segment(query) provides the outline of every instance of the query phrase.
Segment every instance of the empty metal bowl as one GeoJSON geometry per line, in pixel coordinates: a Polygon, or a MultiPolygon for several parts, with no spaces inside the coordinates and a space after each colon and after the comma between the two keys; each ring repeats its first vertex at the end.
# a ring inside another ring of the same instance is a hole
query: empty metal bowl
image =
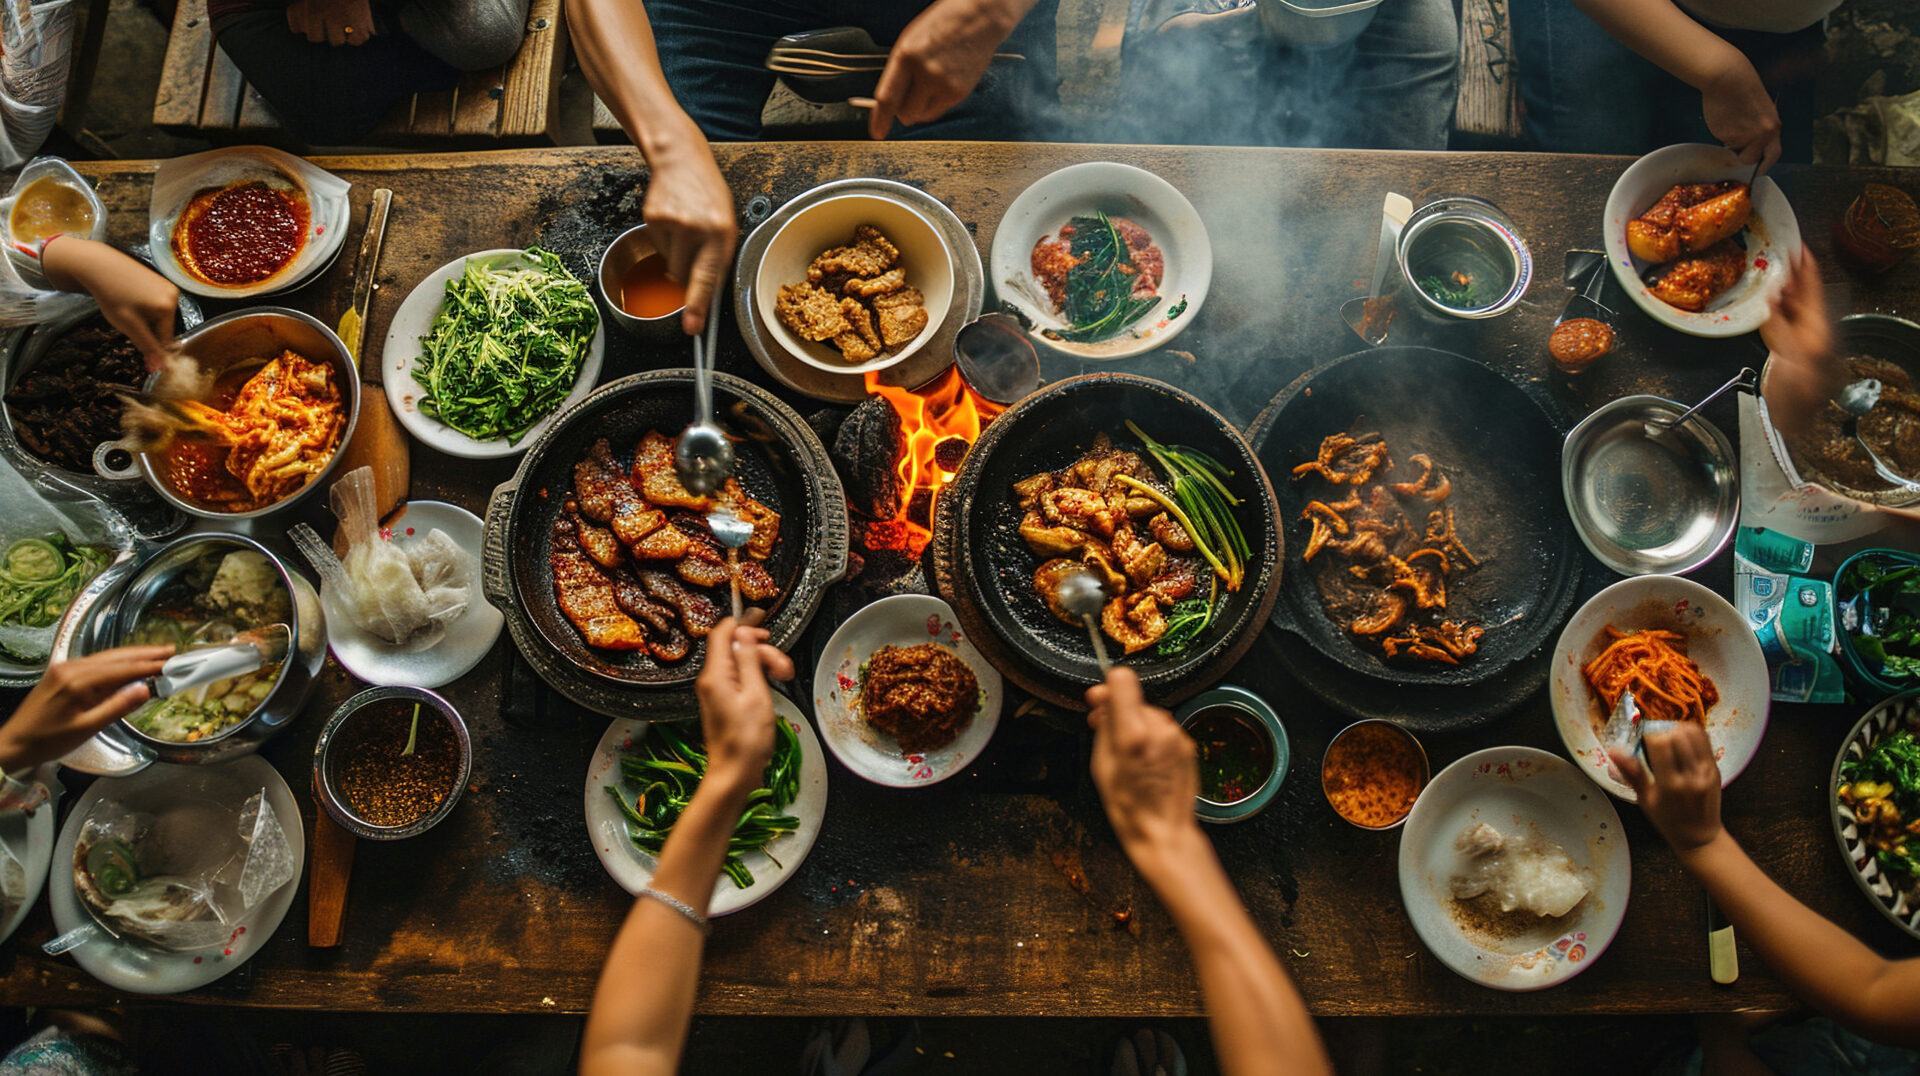
{"type": "Polygon", "coordinates": [[[1716,427],[1697,416],[1657,436],[1649,436],[1649,422],[1676,419],[1687,406],[1649,394],[1619,398],[1593,412],[1567,435],[1562,452],[1563,494],[1576,531],[1593,556],[1622,575],[1685,574],[1712,559],[1726,546],[1738,521],[1739,507],[1737,459],[1729,441],[1716,427]]]}

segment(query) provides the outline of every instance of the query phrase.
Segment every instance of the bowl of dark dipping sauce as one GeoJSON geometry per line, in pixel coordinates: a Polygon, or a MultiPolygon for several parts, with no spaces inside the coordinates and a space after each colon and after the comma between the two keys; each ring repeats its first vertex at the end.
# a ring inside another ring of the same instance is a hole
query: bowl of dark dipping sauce
{"type": "Polygon", "coordinates": [[[322,732],[315,749],[315,789],[324,809],[342,826],[360,837],[383,840],[416,836],[432,828],[451,813],[471,774],[471,745],[466,725],[452,706],[435,693],[418,688],[395,686],[373,688],[352,696],[334,712],[322,732]]]}
{"type": "Polygon", "coordinates": [[[1249,819],[1267,806],[1281,788],[1291,759],[1288,736],[1276,713],[1262,698],[1240,687],[1224,685],[1205,691],[1188,702],[1174,716],[1195,743],[1201,790],[1196,801],[1196,814],[1205,822],[1225,823],[1249,819]]]}

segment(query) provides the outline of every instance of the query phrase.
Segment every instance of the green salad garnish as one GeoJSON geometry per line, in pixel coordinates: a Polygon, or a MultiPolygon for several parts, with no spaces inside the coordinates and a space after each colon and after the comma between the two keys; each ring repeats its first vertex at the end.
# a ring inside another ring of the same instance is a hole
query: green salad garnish
{"type": "Polygon", "coordinates": [[[1858,628],[1850,637],[1855,650],[1866,662],[1877,664],[1876,674],[1889,681],[1920,680],[1920,564],[1889,564],[1865,556],[1851,564],[1839,583],[1843,602],[1864,595],[1858,628]]]}
{"type": "Polygon", "coordinates": [[[0,555],[0,623],[41,629],[55,624],[81,590],[106,565],[109,555],[103,548],[74,544],[61,534],[46,539],[30,538],[13,541],[0,555]]]}
{"type": "MultiPolygon", "coordinates": [[[[1073,217],[1070,222],[1074,229],[1068,248],[1078,261],[1067,273],[1061,315],[1070,327],[1061,331],[1047,330],[1047,335],[1064,341],[1081,343],[1102,341],[1115,336],[1156,308],[1162,300],[1158,294],[1135,295],[1134,290],[1139,275],[1123,235],[1103,211],[1091,216],[1073,217]]],[[[1184,299],[1166,315],[1169,319],[1179,316],[1187,306],[1184,299]]]]}
{"type": "Polygon", "coordinates": [[[1906,822],[1920,816],[1920,738],[1912,728],[1902,728],[1881,737],[1863,757],[1843,762],[1839,770],[1843,785],[1839,795],[1854,808],[1862,839],[1872,847],[1880,867],[1890,874],[1920,879],[1920,837],[1907,833],[1906,822]]]}
{"type": "Polygon", "coordinates": [[[411,371],[423,391],[419,411],[472,438],[517,443],[533,425],[557,410],[574,386],[600,317],[586,286],[566,269],[556,254],[534,247],[524,252],[528,267],[492,267],[470,258],[460,276],[447,284],[445,299],[411,371]]]}
{"type": "MultiPolygon", "coordinates": [[[[707,769],[707,756],[697,738],[684,736],[665,723],[653,722],[640,740],[618,754],[622,783],[604,787],[626,817],[628,836],[636,847],[657,858],[670,831],[688,805],[707,769]]],[[[741,857],[755,848],[765,853],[768,842],[796,831],[800,820],[784,812],[799,795],[802,753],[798,736],[784,720],[776,719],[776,745],[759,787],[749,795],[746,808],[731,837],[723,869],[737,888],[749,888],[755,880],[741,857]]]]}

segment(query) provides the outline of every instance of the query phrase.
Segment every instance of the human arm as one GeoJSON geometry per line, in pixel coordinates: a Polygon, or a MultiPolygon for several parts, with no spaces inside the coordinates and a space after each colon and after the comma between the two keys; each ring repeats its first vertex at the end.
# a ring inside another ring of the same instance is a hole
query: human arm
{"type": "Polygon", "coordinates": [[[111,245],[75,236],[59,235],[48,240],[41,253],[41,268],[51,285],[59,290],[91,293],[109,323],[127,337],[141,351],[148,370],[159,370],[173,341],[173,330],[179,296],[178,290],[158,272],[111,245]]]}
{"type": "Polygon", "coordinates": [[[1725,830],[1720,817],[1720,776],[1707,735],[1697,725],[1685,724],[1674,734],[1648,736],[1644,744],[1652,775],[1634,759],[1617,752],[1611,756],[1638,797],[1642,809],[1676,854],[1683,868],[1699,880],[1727,919],[1805,1002],[1862,1036],[1894,1045],[1920,1048],[1920,959],[1888,960],[1793,897],[1763,872],[1725,830]]]}
{"type": "Polygon", "coordinates": [[[993,61],[993,55],[1037,0],[936,0],[909,23],[891,49],[874,95],[875,105],[870,116],[870,135],[877,140],[885,138],[895,119],[910,126],[934,120],[969,96],[993,61]]]}
{"type": "Polygon", "coordinates": [[[670,277],[687,285],[687,305],[682,317],[682,329],[690,335],[701,332],[734,249],[738,231],[733,199],[702,132],[676,101],[662,71],[645,8],[636,0],[567,0],[566,11],[573,47],[591,86],[619,121],[648,164],[650,176],[642,209],[644,220],[664,237],[660,246],[670,277]]]}
{"type": "Polygon", "coordinates": [[[1791,435],[1803,434],[1810,429],[1818,413],[1846,387],[1849,367],[1834,351],[1832,329],[1817,266],[1811,254],[1803,247],[1792,256],[1786,285],[1771,302],[1771,314],[1759,330],[1774,359],[1763,390],[1773,424],[1791,435]]]}
{"type": "Polygon", "coordinates": [[[1676,6],[1671,0],[1575,0],[1579,7],[1617,41],[1702,93],[1702,109],[1709,130],[1747,163],[1760,163],[1764,173],[1781,154],[1779,113],[1758,72],[1739,50],[1676,6]]]}
{"type": "Polygon", "coordinates": [[[1332,1073],[1331,1063],[1301,996],[1242,903],[1193,813],[1199,782],[1194,743],[1164,710],[1147,705],[1132,670],[1117,668],[1087,693],[1094,736],[1091,771],[1107,814],[1124,851],[1164,905],[1193,954],[1222,1071],[1232,1076],[1256,1073],[1332,1073]]]}
{"type": "Polygon", "coordinates": [[[174,653],[172,646],[141,646],[117,648],[53,664],[0,728],[0,772],[13,774],[62,757],[112,722],[126,715],[150,696],[144,680],[158,674],[166,659],[174,653]]]}
{"type": "MultiPolygon", "coordinates": [[[[650,887],[682,902],[704,917],[732,835],[751,792],[758,787],[775,745],[773,701],[766,677],[791,678],[794,669],[788,657],[767,644],[765,630],[739,626],[728,617],[708,633],[706,665],[697,681],[708,770],[665,842],[650,887]]],[[[676,1073],[691,1016],[704,945],[704,934],[680,912],[653,898],[637,899],[611,949],[594,996],[582,1045],[580,1071],[585,1076],[676,1073]]]]}

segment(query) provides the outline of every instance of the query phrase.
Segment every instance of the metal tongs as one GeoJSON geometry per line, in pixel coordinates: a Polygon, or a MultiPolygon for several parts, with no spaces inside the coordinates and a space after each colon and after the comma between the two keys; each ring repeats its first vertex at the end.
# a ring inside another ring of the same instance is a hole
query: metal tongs
{"type": "Polygon", "coordinates": [[[227,644],[192,650],[177,654],[166,661],[158,675],[148,679],[146,683],[153,698],[165,698],[186,694],[194,689],[278,663],[286,658],[292,633],[285,623],[276,623],[235,634],[227,644]]]}

